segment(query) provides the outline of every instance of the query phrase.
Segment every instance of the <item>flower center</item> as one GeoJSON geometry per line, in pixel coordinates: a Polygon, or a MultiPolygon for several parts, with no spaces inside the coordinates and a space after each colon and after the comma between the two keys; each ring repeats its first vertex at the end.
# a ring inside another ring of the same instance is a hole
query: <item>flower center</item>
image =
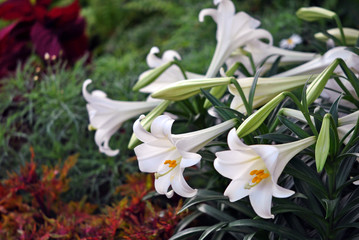
{"type": "Polygon", "coordinates": [[[290,38],[288,40],[287,38],[287,42],[290,46],[291,45],[295,42],[290,38]]]}
{"type": "Polygon", "coordinates": [[[264,179],[268,178],[270,175],[267,169],[262,169],[258,170],[252,170],[249,174],[254,177],[252,179],[249,183],[246,184],[245,189],[249,189],[257,185],[264,179]]]}
{"type": "Polygon", "coordinates": [[[168,164],[168,166],[170,169],[164,173],[161,174],[161,173],[156,172],[155,175],[155,179],[159,179],[158,178],[163,176],[167,174],[173,170],[179,163],[181,161],[177,162],[177,160],[165,160],[164,165],[168,164]]]}

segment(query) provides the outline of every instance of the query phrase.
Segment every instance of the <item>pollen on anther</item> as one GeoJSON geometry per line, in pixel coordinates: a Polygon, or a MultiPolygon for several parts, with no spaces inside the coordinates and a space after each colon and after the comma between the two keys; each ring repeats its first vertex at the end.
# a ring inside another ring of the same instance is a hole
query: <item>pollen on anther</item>
{"type": "Polygon", "coordinates": [[[256,174],[258,170],[252,170],[250,173],[250,175],[252,175],[256,174]]]}
{"type": "Polygon", "coordinates": [[[163,163],[166,164],[168,164],[170,168],[173,168],[177,166],[177,161],[175,160],[167,160],[163,163]]]}

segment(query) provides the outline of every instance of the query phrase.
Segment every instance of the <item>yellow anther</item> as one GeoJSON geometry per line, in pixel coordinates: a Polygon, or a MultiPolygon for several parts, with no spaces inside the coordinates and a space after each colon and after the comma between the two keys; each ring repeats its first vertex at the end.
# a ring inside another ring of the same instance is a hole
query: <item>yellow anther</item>
{"type": "Polygon", "coordinates": [[[262,179],[266,179],[265,178],[269,177],[270,174],[268,173],[263,173],[265,174],[261,174],[261,176],[258,176],[262,179]]]}
{"type": "Polygon", "coordinates": [[[245,189],[249,189],[255,186],[261,182],[264,179],[270,176],[270,173],[269,175],[268,170],[260,169],[262,170],[251,170],[249,174],[253,176],[254,175],[255,175],[251,181],[250,183],[246,184],[245,189]]]}
{"type": "Polygon", "coordinates": [[[167,160],[163,163],[166,164],[168,164],[170,168],[173,168],[177,166],[177,161],[175,160],[167,160]]]}

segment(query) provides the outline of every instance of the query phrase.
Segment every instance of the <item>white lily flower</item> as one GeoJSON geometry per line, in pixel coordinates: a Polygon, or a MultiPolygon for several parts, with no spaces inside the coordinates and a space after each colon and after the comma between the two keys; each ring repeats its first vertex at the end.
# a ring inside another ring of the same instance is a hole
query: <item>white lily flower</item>
{"type": "MultiPolygon", "coordinates": [[[[266,58],[272,55],[272,57],[268,58],[263,67],[261,73],[263,73],[270,69],[270,68],[278,56],[282,56],[280,63],[281,66],[289,64],[293,64],[298,63],[310,61],[319,56],[318,54],[288,50],[276,47],[258,40],[253,40],[246,45],[243,49],[248,52],[251,53],[255,66],[257,66],[266,58]]],[[[237,62],[241,62],[251,74],[255,74],[252,70],[249,58],[243,54],[241,50],[236,50],[227,60],[225,65],[230,66],[237,62]]],[[[238,72],[236,73],[240,76],[244,75],[238,72]]]]}
{"type": "MultiPolygon", "coordinates": [[[[153,82],[145,87],[141,88],[140,92],[148,93],[152,93],[165,87],[172,83],[185,79],[185,78],[179,67],[175,65],[173,65],[166,70],[153,82]]],[[[152,47],[149,53],[146,58],[147,64],[151,69],[144,72],[139,76],[139,81],[145,76],[150,73],[153,69],[161,66],[176,59],[181,60],[179,53],[173,50],[168,50],[163,53],[162,58],[157,57],[157,55],[160,51],[158,47],[152,47]]],[[[189,72],[184,72],[190,80],[191,79],[203,78],[205,76],[189,72]]]]}
{"type": "Polygon", "coordinates": [[[217,24],[217,33],[216,31],[217,44],[216,49],[209,68],[206,74],[207,78],[216,76],[219,69],[234,50],[256,39],[264,38],[269,40],[272,45],[272,37],[270,33],[263,29],[257,29],[261,23],[244,12],[235,13],[235,8],[233,3],[229,0],[214,0],[214,4],[219,6],[217,9],[202,9],[199,15],[199,21],[203,22],[205,16],[211,16],[217,24]]]}
{"type": "Polygon", "coordinates": [[[272,196],[279,198],[285,198],[294,194],[294,191],[282,187],[277,184],[278,179],[287,163],[298,153],[315,142],[315,137],[311,137],[290,143],[275,145],[245,145],[238,137],[234,128],[229,132],[228,139],[228,143],[230,150],[215,153],[217,157],[214,162],[215,169],[222,175],[233,180],[226,189],[224,195],[229,197],[229,201],[233,202],[248,196],[251,204],[257,215],[263,218],[275,218],[271,213],[272,196]]]}
{"type": "MultiPolygon", "coordinates": [[[[355,73],[359,73],[359,56],[354,53],[350,51],[345,49],[347,47],[336,47],[329,50],[322,56],[299,66],[274,76],[272,77],[282,77],[299,75],[304,74],[314,74],[322,72],[325,68],[331,64],[336,58],[340,58],[344,60],[348,67],[355,73]]],[[[338,67],[334,72],[337,73],[342,73],[341,68],[338,67]]]]}
{"type": "Polygon", "coordinates": [[[167,197],[172,197],[174,192],[184,197],[192,197],[197,194],[197,190],[190,187],[185,180],[183,176],[184,169],[195,165],[200,161],[201,157],[199,154],[195,153],[215,138],[235,125],[235,120],[230,120],[210,128],[184,134],[171,134],[171,128],[174,120],[168,116],[162,115],[156,118],[151,125],[151,133],[145,130],[139,122],[145,117],[143,115],[133,124],[133,129],[135,136],[144,143],[134,148],[135,153],[137,157],[140,171],[144,172],[155,173],[155,189],[160,194],[166,194],[167,197]],[[172,191],[167,191],[171,185],[172,191]]]}
{"type": "Polygon", "coordinates": [[[292,49],[298,44],[302,43],[302,38],[297,34],[293,34],[287,39],[282,39],[279,44],[280,48],[288,49],[292,49]]]}
{"type": "Polygon", "coordinates": [[[95,141],[99,148],[99,151],[104,153],[109,156],[114,156],[118,154],[120,150],[112,150],[109,145],[109,141],[112,135],[119,129],[123,122],[150,110],[157,106],[161,101],[155,101],[145,102],[141,101],[135,102],[117,101],[107,98],[107,95],[103,91],[95,90],[89,93],[86,88],[93,81],[89,80],[86,80],[83,85],[82,92],[84,97],[88,103],[86,106],[89,115],[90,129],[96,129],[95,137],[95,141]]]}

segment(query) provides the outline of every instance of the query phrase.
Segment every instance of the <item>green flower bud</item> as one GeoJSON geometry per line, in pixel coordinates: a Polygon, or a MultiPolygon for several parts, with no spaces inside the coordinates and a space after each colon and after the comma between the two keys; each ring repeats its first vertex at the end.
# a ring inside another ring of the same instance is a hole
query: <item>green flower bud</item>
{"type": "Polygon", "coordinates": [[[318,75],[308,87],[306,92],[307,96],[307,101],[308,105],[312,103],[319,97],[323,90],[328,80],[331,76],[338,65],[339,63],[338,59],[336,59],[323,71],[318,75]]]}
{"type": "Polygon", "coordinates": [[[257,129],[264,121],[268,116],[273,109],[286,97],[286,93],[282,92],[262,107],[256,112],[248,117],[239,127],[237,130],[237,134],[239,137],[243,137],[249,134],[257,129]]]}
{"type": "Polygon", "coordinates": [[[151,96],[154,98],[159,98],[169,100],[178,101],[186,99],[197,94],[201,92],[200,88],[201,89],[208,89],[212,87],[225,85],[226,87],[230,82],[233,77],[227,77],[223,78],[219,78],[199,79],[185,80],[174,83],[165,88],[153,93],[151,96]]]}
{"type": "Polygon", "coordinates": [[[332,11],[323,8],[317,7],[303,7],[305,8],[300,8],[296,13],[297,17],[303,20],[308,21],[316,21],[324,18],[325,19],[332,19],[335,17],[336,13],[332,11]]]}
{"type": "Polygon", "coordinates": [[[323,120],[321,128],[316,145],[315,150],[315,159],[316,163],[317,171],[320,172],[323,170],[325,164],[329,153],[330,147],[330,120],[331,116],[330,114],[326,114],[323,119],[323,120]]]}
{"type": "Polygon", "coordinates": [[[172,62],[168,62],[156,68],[150,70],[144,73],[139,79],[133,88],[134,91],[137,91],[142,88],[148,85],[154,81],[165,71],[171,66],[175,63],[172,62]]]}

